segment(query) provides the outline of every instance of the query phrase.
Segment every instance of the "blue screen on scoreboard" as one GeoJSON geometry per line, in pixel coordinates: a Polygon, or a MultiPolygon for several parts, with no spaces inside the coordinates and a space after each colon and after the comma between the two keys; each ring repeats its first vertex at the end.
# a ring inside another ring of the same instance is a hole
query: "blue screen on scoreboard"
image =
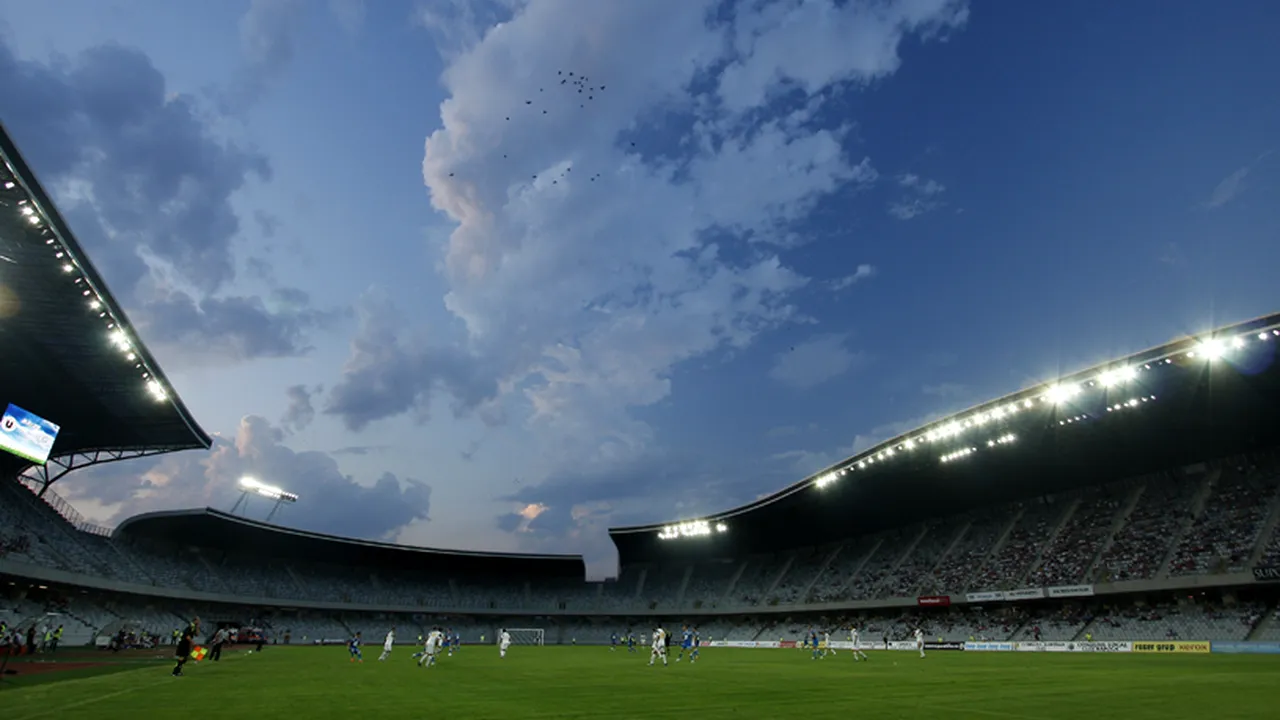
{"type": "Polygon", "coordinates": [[[0,421],[0,449],[41,465],[46,463],[60,428],[60,426],[42,418],[13,404],[9,404],[0,421]]]}

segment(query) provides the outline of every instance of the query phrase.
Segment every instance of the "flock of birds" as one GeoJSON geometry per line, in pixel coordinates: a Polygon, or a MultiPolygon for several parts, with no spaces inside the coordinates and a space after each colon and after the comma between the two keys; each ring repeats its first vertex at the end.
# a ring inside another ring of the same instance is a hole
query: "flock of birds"
{"type": "MultiPolygon", "coordinates": [[[[558,84],[550,86],[552,92],[570,93],[570,104],[576,102],[580,109],[586,109],[588,104],[594,101],[596,95],[605,91],[607,86],[605,84],[593,85],[589,77],[584,74],[571,71],[558,70],[556,77],[558,84]]],[[[547,86],[537,88],[539,94],[524,101],[525,108],[535,112],[540,110],[541,115],[548,115],[550,110],[554,108],[555,100],[546,99],[547,86]]],[[[562,173],[552,180],[552,184],[558,184],[559,180],[568,178],[573,167],[566,167],[562,173]]],[[[596,173],[588,177],[589,182],[594,182],[602,177],[602,173],[596,173]]],[[[519,121],[519,115],[510,112],[504,119],[509,122],[515,117],[519,121]]],[[[539,178],[534,173],[530,178],[535,181],[539,178]]],[[[633,149],[637,143],[631,141],[630,145],[633,149]]],[[[450,172],[448,177],[454,177],[454,173],[450,172]]],[[[503,158],[507,159],[508,155],[504,153],[503,158]]],[[[559,103],[564,102],[563,97],[559,103]]]]}

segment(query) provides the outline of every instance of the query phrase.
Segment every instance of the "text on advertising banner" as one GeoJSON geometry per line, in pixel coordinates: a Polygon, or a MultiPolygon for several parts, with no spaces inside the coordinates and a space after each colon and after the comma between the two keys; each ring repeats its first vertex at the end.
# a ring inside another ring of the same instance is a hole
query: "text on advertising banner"
{"type": "Polygon", "coordinates": [[[1072,585],[1070,586],[1057,586],[1047,588],[1048,597],[1054,598],[1063,597],[1086,597],[1095,596],[1094,585],[1072,585]]]}
{"type": "Polygon", "coordinates": [[[948,606],[951,604],[951,600],[950,596],[920,596],[918,599],[918,606],[948,606]]]}
{"type": "Polygon", "coordinates": [[[1209,642],[1197,642],[1169,641],[1167,642],[1134,642],[1132,646],[1132,652],[1139,653],[1211,653],[1211,646],[1209,642]]]}

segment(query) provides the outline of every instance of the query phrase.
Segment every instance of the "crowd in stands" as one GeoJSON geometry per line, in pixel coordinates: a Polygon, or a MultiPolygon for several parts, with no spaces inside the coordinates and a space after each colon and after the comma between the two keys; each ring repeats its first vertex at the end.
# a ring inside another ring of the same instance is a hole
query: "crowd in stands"
{"type": "Polygon", "coordinates": [[[427,572],[327,565],[322,560],[227,556],[210,550],[109,537],[78,531],[24,486],[11,482],[0,483],[0,514],[5,562],[62,570],[135,585],[231,595],[246,599],[278,599],[447,610],[580,611],[585,613],[678,612],[701,609],[799,608],[807,605],[1057,585],[1094,581],[1151,579],[1191,573],[1248,571],[1250,565],[1280,563],[1280,533],[1276,533],[1280,496],[1274,462],[1262,462],[1185,474],[1163,473],[1081,495],[1062,496],[931,521],[830,545],[741,558],[625,567],[618,579],[604,582],[544,581],[534,578],[441,577],[427,572]]]}
{"type": "Polygon", "coordinates": [[[1039,566],[1030,574],[1030,585],[1043,587],[1073,584],[1081,581],[1100,552],[1102,544],[1110,535],[1120,503],[1106,488],[1097,492],[1093,497],[1082,499],[1058,533],[1045,549],[1039,566]]]}
{"type": "Polygon", "coordinates": [[[1171,562],[1171,572],[1175,575],[1192,575],[1220,571],[1239,571],[1245,568],[1257,543],[1259,533],[1272,510],[1277,488],[1277,476],[1270,473],[1261,474],[1253,467],[1224,472],[1208,501],[1206,509],[1198,516],[1182,538],[1171,562]]]}

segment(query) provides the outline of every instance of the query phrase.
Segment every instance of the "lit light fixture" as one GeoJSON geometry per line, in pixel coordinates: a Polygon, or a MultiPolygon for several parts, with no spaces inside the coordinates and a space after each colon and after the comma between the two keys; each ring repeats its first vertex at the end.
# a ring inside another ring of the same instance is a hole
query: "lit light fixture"
{"type": "Polygon", "coordinates": [[[1078,394],[1079,390],[1078,386],[1067,384],[1050,386],[1045,393],[1045,398],[1051,403],[1056,405],[1061,404],[1072,398],[1078,394]]]}
{"type": "Polygon", "coordinates": [[[74,271],[74,266],[69,263],[65,263],[67,264],[63,264],[62,269],[64,273],[70,273],[74,271]]]}
{"type": "Polygon", "coordinates": [[[1226,349],[1220,340],[1215,338],[1203,341],[1197,347],[1197,352],[1211,361],[1221,358],[1225,353],[1226,349]]]}

